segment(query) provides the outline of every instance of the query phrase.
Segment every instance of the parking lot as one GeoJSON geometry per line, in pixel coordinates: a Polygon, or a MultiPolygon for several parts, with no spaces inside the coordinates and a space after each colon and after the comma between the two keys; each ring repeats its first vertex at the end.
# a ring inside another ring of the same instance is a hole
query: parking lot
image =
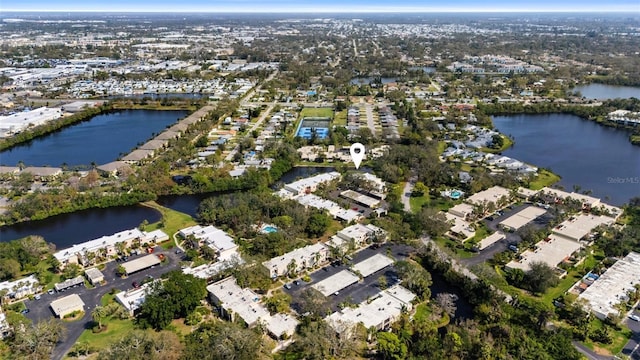
{"type": "MultiPolygon", "coordinates": [[[[78,294],[85,304],[84,308],[85,313],[82,319],[63,323],[67,330],[66,338],[57,345],[52,355],[52,359],[61,359],[66,352],[72,347],[77,339],[85,329],[90,329],[92,322],[91,313],[92,309],[99,305],[102,297],[114,288],[124,291],[132,288],[132,282],[142,283],[149,276],[156,278],[169,271],[179,268],[179,263],[182,259],[183,254],[177,255],[174,250],[164,250],[160,247],[156,247],[153,254],[164,254],[168,261],[162,265],[147,269],[131,275],[124,279],[116,276],[116,269],[119,264],[114,261],[107,263],[103,272],[106,284],[91,288],[80,286],[67,289],[58,293],[50,294],[46,292],[42,294],[39,300],[27,300],[23,303],[30,311],[24,315],[35,323],[48,319],[55,316],[49,305],[54,300],[73,294],[78,294]]],[[[144,253],[140,255],[129,256],[129,261],[148,254],[144,253]]]]}
{"type": "MultiPolygon", "coordinates": [[[[627,356],[633,360],[640,360],[640,321],[633,320],[628,317],[625,322],[629,328],[633,331],[633,335],[622,350],[622,354],[627,356]]],[[[640,318],[640,305],[629,315],[634,315],[640,318]]]]}
{"type": "MultiPolygon", "coordinates": [[[[506,237],[506,238],[494,244],[483,250],[475,256],[467,259],[461,259],[461,264],[470,267],[480,263],[482,263],[494,257],[494,255],[507,250],[509,244],[519,244],[522,240],[516,232],[503,231],[506,237]]],[[[502,221],[522,210],[528,207],[536,205],[528,204],[523,204],[519,205],[514,205],[510,208],[506,208],[500,212],[486,218],[483,221],[491,231],[495,231],[500,230],[498,226],[502,221]]],[[[553,215],[548,211],[532,221],[528,225],[532,226],[536,229],[540,229],[544,227],[553,219],[553,215]]]]}
{"type": "MultiPolygon", "coordinates": [[[[369,247],[362,250],[353,255],[350,264],[343,264],[339,265],[335,263],[326,266],[310,274],[311,282],[305,282],[299,279],[297,282],[290,282],[282,289],[292,296],[292,308],[296,309],[297,300],[301,291],[312,285],[317,283],[341,271],[350,269],[351,265],[358,263],[375,255],[380,254],[390,256],[396,260],[406,259],[413,248],[405,245],[385,245],[375,249],[369,247]],[[388,248],[392,250],[388,253],[388,248]]],[[[370,275],[359,282],[349,286],[339,291],[337,295],[331,295],[327,297],[331,303],[332,310],[339,310],[338,305],[346,301],[357,304],[362,302],[381,291],[378,285],[378,277],[385,276],[389,287],[399,282],[395,268],[391,265],[370,275]]]]}

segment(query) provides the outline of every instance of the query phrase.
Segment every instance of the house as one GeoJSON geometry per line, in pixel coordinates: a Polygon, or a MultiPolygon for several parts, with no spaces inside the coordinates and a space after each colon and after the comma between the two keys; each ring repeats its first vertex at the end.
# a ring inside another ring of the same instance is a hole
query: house
{"type": "Polygon", "coordinates": [[[62,169],[55,167],[25,167],[20,173],[28,173],[32,174],[35,179],[43,180],[52,180],[56,178],[62,174],[62,169]]]}
{"type": "Polygon", "coordinates": [[[33,295],[42,291],[42,285],[41,287],[38,280],[35,275],[30,275],[30,276],[16,280],[12,281],[8,281],[0,282],[0,293],[5,292],[5,294],[3,297],[10,299],[16,300],[21,299],[30,295],[33,295]]]}
{"type": "Polygon", "coordinates": [[[96,170],[101,174],[107,176],[117,176],[118,174],[129,173],[131,172],[131,166],[127,163],[123,161],[115,161],[96,167],[96,170]]]}

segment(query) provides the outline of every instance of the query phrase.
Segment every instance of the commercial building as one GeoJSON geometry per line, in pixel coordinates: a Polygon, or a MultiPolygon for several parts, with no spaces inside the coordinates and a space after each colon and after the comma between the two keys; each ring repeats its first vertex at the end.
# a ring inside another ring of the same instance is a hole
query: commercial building
{"type": "Polygon", "coordinates": [[[51,108],[43,107],[25,112],[20,112],[6,116],[0,116],[0,138],[7,137],[21,132],[31,127],[42,125],[50,121],[61,118],[64,114],[60,108],[51,108]]]}
{"type": "Polygon", "coordinates": [[[336,293],[345,288],[360,281],[360,277],[359,277],[350,271],[346,270],[343,270],[317,283],[312,285],[312,288],[316,289],[325,296],[329,296],[336,293]]]}
{"type": "Polygon", "coordinates": [[[245,322],[247,326],[252,327],[260,323],[265,325],[270,334],[277,338],[293,335],[298,322],[295,318],[287,314],[282,314],[270,315],[266,308],[261,303],[261,297],[250,289],[242,288],[238,285],[234,277],[229,277],[213,284],[207,286],[210,300],[218,309],[220,316],[234,322],[238,317],[245,322]]]}
{"type": "Polygon", "coordinates": [[[376,298],[371,301],[365,301],[355,308],[347,307],[330,315],[325,319],[330,326],[338,333],[351,332],[358,323],[361,323],[366,329],[373,328],[380,330],[386,329],[395,321],[399,318],[403,310],[412,311],[412,301],[415,299],[416,295],[400,285],[396,285],[379,293],[376,298]]]}
{"type": "Polygon", "coordinates": [[[139,288],[118,292],[115,296],[116,301],[125,307],[131,316],[134,316],[136,312],[140,309],[145,300],[146,295],[150,292],[150,285],[153,283],[146,283],[139,287],[139,288]]]}
{"type": "Polygon", "coordinates": [[[640,283],[640,253],[631,252],[625,257],[614,264],[603,274],[579,295],[578,299],[585,299],[592,312],[600,319],[604,319],[610,314],[619,314],[619,310],[616,309],[616,305],[629,300],[628,291],[635,291],[635,286],[640,283]]]}
{"type": "Polygon", "coordinates": [[[104,275],[99,269],[95,268],[85,269],[85,275],[91,284],[95,286],[96,285],[104,281],[104,275]]]}
{"type": "Polygon", "coordinates": [[[84,311],[84,303],[78,294],[73,294],[68,296],[61,298],[51,302],[50,306],[57,317],[62,318],[74,312],[79,311],[84,311]]]}
{"type": "Polygon", "coordinates": [[[54,289],[59,292],[67,289],[73,287],[84,285],[84,279],[81,275],[71,279],[68,279],[62,282],[54,284],[54,289]]]}
{"type": "Polygon", "coordinates": [[[533,206],[529,206],[516,213],[499,223],[502,228],[513,231],[517,231],[518,230],[546,212],[544,209],[537,207],[533,206]]]}
{"type": "Polygon", "coordinates": [[[391,265],[396,261],[382,254],[378,253],[356,264],[352,268],[352,270],[363,277],[367,277],[391,265]]]}
{"type": "Polygon", "coordinates": [[[534,262],[541,262],[545,263],[551,267],[555,267],[560,263],[566,260],[575,252],[579,250],[582,246],[580,243],[554,234],[552,234],[544,240],[537,243],[535,250],[527,250],[521,253],[519,260],[513,260],[506,265],[507,268],[516,269],[520,269],[526,272],[526,271],[530,270],[530,264],[534,262]]]}
{"type": "Polygon", "coordinates": [[[160,259],[156,255],[150,254],[121,264],[124,268],[127,275],[158,265],[161,263],[160,259]]]}
{"type": "Polygon", "coordinates": [[[269,272],[270,277],[275,278],[279,276],[287,275],[291,272],[298,273],[303,270],[310,268],[313,268],[327,261],[329,253],[329,248],[321,243],[317,243],[305,247],[294,250],[281,256],[275,257],[262,263],[269,272]]]}
{"type": "Polygon", "coordinates": [[[7,292],[4,297],[15,300],[23,298],[27,296],[32,295],[38,293],[42,290],[42,286],[39,285],[39,281],[35,275],[30,275],[30,276],[16,280],[12,281],[8,281],[0,282],[0,291],[6,290],[7,292]]]}

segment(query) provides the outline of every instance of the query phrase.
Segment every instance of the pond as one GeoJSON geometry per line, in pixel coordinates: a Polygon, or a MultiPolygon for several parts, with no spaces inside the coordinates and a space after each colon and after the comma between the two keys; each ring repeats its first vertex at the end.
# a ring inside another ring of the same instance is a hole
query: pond
{"type": "Polygon", "coordinates": [[[629,98],[634,97],[640,100],[640,87],[621,86],[592,83],[594,84],[590,84],[576,87],[571,92],[580,92],[584,98],[601,100],[621,98],[629,98]]]}

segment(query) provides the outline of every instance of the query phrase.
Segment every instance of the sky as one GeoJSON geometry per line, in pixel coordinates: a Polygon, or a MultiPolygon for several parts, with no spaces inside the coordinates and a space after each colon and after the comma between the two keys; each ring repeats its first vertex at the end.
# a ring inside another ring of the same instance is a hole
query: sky
{"type": "Polygon", "coordinates": [[[319,12],[323,13],[342,12],[538,12],[631,12],[640,15],[640,0],[541,0],[535,1],[499,0],[389,0],[194,0],[0,0],[0,11],[81,11],[112,12],[289,12],[319,12]]]}

